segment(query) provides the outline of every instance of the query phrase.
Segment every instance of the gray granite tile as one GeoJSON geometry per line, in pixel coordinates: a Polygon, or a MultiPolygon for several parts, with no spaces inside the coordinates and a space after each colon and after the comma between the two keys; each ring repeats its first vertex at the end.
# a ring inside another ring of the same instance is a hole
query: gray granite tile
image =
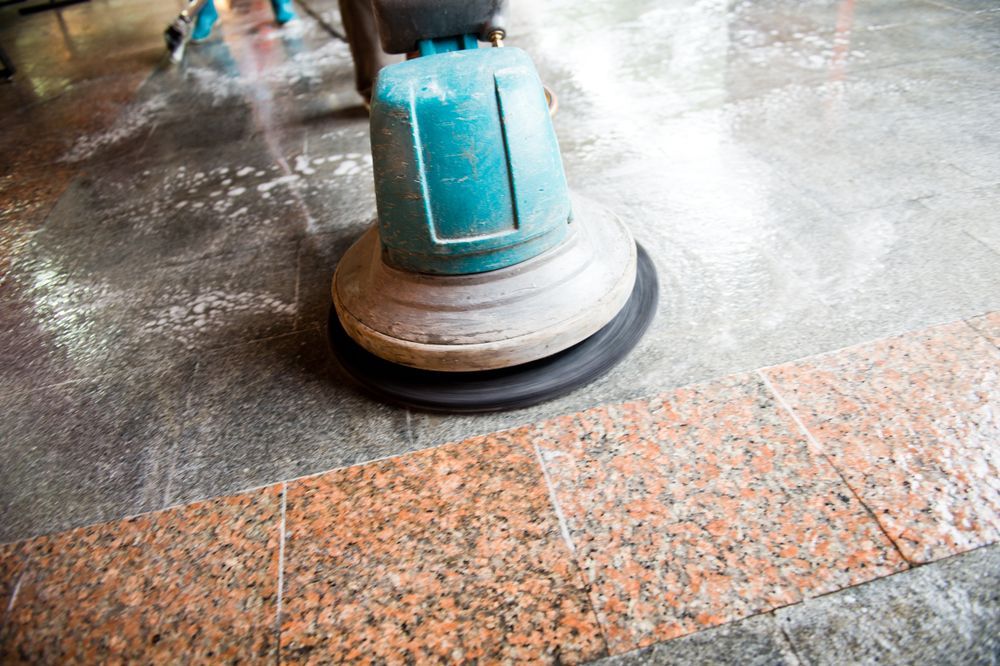
{"type": "Polygon", "coordinates": [[[875,663],[886,664],[993,664],[1000,662],[1000,547],[991,546],[777,611],[778,622],[803,660],[813,664],[875,663]]]}
{"type": "Polygon", "coordinates": [[[991,151],[981,150],[995,141],[994,122],[989,110],[999,103],[987,92],[996,86],[998,73],[985,66],[989,59],[949,58],[935,61],[884,68],[817,85],[791,85],[727,107],[724,117],[736,141],[795,189],[810,196],[827,209],[842,214],[875,208],[950,192],[981,187],[995,177],[996,162],[991,151]],[[985,113],[981,123],[975,119],[985,113]]]}
{"type": "Polygon", "coordinates": [[[136,165],[121,161],[91,166],[71,183],[49,214],[44,228],[34,235],[17,262],[28,271],[54,264],[61,272],[93,273],[119,269],[138,271],[152,266],[183,263],[295,239],[304,231],[305,222],[290,186],[297,179],[284,171],[265,150],[242,145],[229,150],[185,152],[155,164],[136,165]]]}
{"type": "Polygon", "coordinates": [[[410,432],[407,411],[378,404],[361,395],[333,368],[324,331],[313,329],[203,355],[188,391],[189,399],[178,457],[171,479],[170,502],[186,501],[402,453],[418,447],[410,432]]]}
{"type": "Polygon", "coordinates": [[[935,216],[960,229],[995,252],[1000,254],[1000,226],[997,222],[997,208],[1000,203],[1000,184],[968,191],[945,193],[921,200],[922,204],[934,212],[935,216]]]}
{"type": "Polygon", "coordinates": [[[800,663],[790,645],[778,626],[773,614],[764,614],[724,625],[620,655],[592,662],[596,666],[609,666],[700,665],[777,666],[781,665],[794,666],[800,663]]]}
{"type": "Polygon", "coordinates": [[[363,221],[349,226],[345,225],[342,230],[310,235],[302,239],[299,246],[299,287],[297,313],[297,326],[304,327],[311,325],[325,326],[332,304],[332,279],[337,263],[350,246],[361,236],[371,222],[363,221]]]}
{"type": "MultiPolygon", "coordinates": [[[[845,334],[852,330],[862,332],[870,339],[892,333],[885,325],[890,322],[898,332],[957,319],[955,313],[977,314],[1000,307],[1000,256],[962,230],[950,214],[930,209],[921,202],[910,202],[841,216],[827,225],[811,220],[789,234],[788,254],[796,257],[795,276],[811,287],[819,298],[831,308],[837,321],[830,326],[841,327],[845,334]]],[[[977,214],[968,198],[960,197],[954,211],[966,221],[986,220],[989,215],[982,207],[977,214]]]]}
{"type": "Polygon", "coordinates": [[[174,458],[174,446],[179,429],[177,419],[193,369],[193,362],[180,360],[132,372],[44,388],[0,398],[0,494],[0,541],[8,541],[163,507],[164,485],[174,458]]]}
{"type": "Polygon", "coordinates": [[[169,362],[178,355],[192,354],[292,331],[295,327],[297,278],[296,265],[298,242],[290,242],[175,266],[154,266],[140,272],[129,266],[96,266],[92,272],[64,270],[55,262],[18,266],[5,290],[6,297],[0,306],[0,320],[4,334],[0,341],[0,394],[56,383],[127,371],[139,365],[169,362]]]}

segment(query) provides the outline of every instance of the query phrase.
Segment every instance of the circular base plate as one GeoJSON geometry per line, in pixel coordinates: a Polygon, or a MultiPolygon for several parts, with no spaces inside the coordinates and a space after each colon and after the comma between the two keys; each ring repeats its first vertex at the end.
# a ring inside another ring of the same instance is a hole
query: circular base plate
{"type": "Polygon", "coordinates": [[[641,246],[637,246],[638,254],[636,279],[631,295],[622,310],[606,325],[587,339],[557,354],[524,364],[493,370],[465,372],[449,372],[422,370],[386,361],[365,350],[347,334],[332,307],[329,320],[329,336],[335,358],[349,376],[377,398],[421,410],[445,412],[481,412],[506,410],[530,406],[565,394],[606,374],[634,348],[652,321],[658,301],[658,285],[654,264],[641,246]]]}
{"type": "Polygon", "coordinates": [[[425,370],[452,372],[470,372],[507,368],[551,356],[593,335],[622,309],[635,285],[636,244],[627,228],[612,210],[578,195],[572,195],[573,222],[567,225],[567,236],[561,243],[527,260],[505,268],[458,275],[433,275],[395,268],[384,254],[379,227],[372,225],[338,262],[330,290],[338,319],[351,338],[374,355],[391,362],[425,370]]]}

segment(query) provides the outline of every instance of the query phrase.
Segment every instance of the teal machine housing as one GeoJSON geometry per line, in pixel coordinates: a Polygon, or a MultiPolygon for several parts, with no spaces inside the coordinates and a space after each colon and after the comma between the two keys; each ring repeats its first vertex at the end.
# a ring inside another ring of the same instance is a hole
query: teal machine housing
{"type": "Polygon", "coordinates": [[[372,151],[380,235],[388,263],[404,270],[443,275],[478,273],[512,266],[542,253],[565,240],[572,217],[569,191],[542,84],[528,55],[518,48],[479,48],[474,34],[455,38],[420,41],[420,57],[382,69],[375,88],[371,108],[372,151]]]}

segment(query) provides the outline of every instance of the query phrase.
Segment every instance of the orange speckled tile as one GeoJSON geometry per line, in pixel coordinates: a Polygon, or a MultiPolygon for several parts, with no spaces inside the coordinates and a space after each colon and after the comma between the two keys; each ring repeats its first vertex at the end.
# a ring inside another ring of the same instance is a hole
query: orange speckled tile
{"type": "Polygon", "coordinates": [[[969,325],[989,340],[995,346],[1000,348],[1000,311],[990,313],[968,320],[969,325]]]}
{"type": "Polygon", "coordinates": [[[537,459],[522,428],[392,459],[344,469],[288,484],[281,660],[294,662],[427,663],[470,662],[576,662],[600,656],[606,649],[581,576],[562,537],[537,459]]]}
{"type": "Polygon", "coordinates": [[[996,416],[1000,400],[1000,352],[964,322],[957,322],[819,356],[765,370],[773,383],[857,493],[870,508],[910,561],[926,562],[999,540],[1000,534],[1000,425],[996,416]]]}
{"type": "Polygon", "coordinates": [[[276,659],[276,607],[281,489],[271,488],[39,538],[18,545],[25,558],[17,594],[0,631],[0,661],[28,663],[257,663],[276,659]]]}
{"type": "Polygon", "coordinates": [[[534,439],[544,459],[580,563],[592,583],[592,598],[613,654],[678,636],[897,571],[906,564],[830,465],[812,452],[794,424],[756,377],[740,376],[683,389],[653,400],[600,408],[554,419],[538,427],[534,439]]]}
{"type": "MultiPolygon", "coordinates": [[[[23,544],[18,543],[0,545],[0,631],[1,633],[6,618],[7,610],[10,605],[12,596],[23,569],[24,559],[23,544]]],[[[0,655],[4,654],[0,646],[0,655]]],[[[0,640],[4,634],[0,633],[0,640]]]]}

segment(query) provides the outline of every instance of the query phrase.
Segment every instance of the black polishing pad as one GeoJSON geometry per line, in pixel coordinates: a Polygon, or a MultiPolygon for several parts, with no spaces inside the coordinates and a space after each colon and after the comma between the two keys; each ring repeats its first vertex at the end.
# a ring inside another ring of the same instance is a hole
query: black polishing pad
{"type": "Polygon", "coordinates": [[[527,363],[494,370],[463,372],[449,372],[422,370],[389,362],[374,355],[360,346],[346,333],[332,307],[329,319],[329,337],[336,360],[351,378],[379,399],[422,410],[441,412],[488,412],[527,407],[565,394],[606,374],[636,346],[654,317],[659,293],[656,272],[651,259],[641,246],[637,246],[637,276],[631,296],[619,314],[595,334],[572,347],[548,357],[527,363]]]}

